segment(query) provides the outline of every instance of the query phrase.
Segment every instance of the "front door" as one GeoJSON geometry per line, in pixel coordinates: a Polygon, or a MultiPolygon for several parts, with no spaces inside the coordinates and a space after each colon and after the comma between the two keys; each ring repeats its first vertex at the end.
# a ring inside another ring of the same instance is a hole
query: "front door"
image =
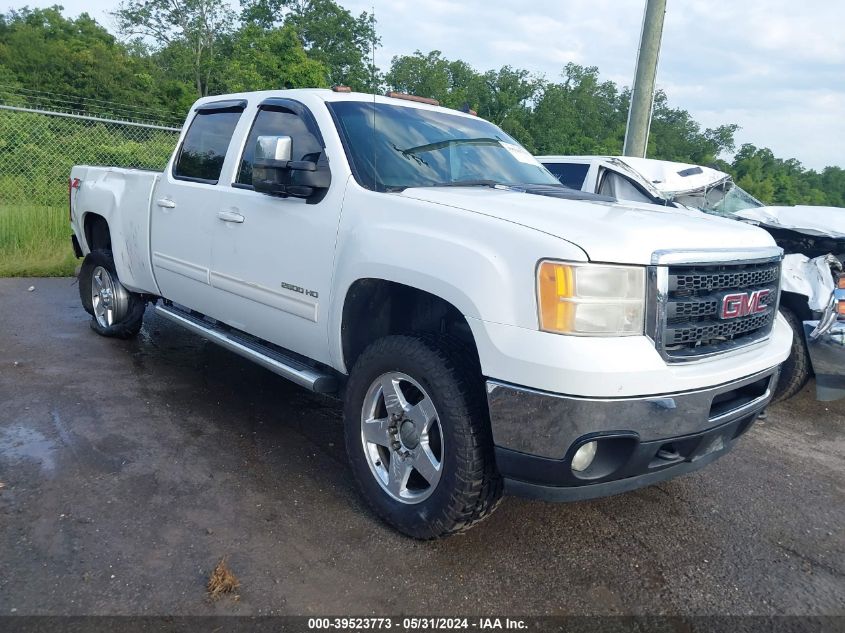
{"type": "Polygon", "coordinates": [[[289,136],[292,140],[292,161],[317,161],[324,149],[322,138],[310,112],[300,103],[286,99],[268,99],[261,103],[234,171],[234,180],[223,204],[216,205],[219,217],[214,230],[210,282],[215,289],[216,317],[226,323],[288,349],[328,362],[326,311],[330,297],[333,261],[344,183],[334,182],[320,202],[288,197],[284,198],[256,192],[252,187],[252,169],[255,145],[258,136],[289,136]]]}

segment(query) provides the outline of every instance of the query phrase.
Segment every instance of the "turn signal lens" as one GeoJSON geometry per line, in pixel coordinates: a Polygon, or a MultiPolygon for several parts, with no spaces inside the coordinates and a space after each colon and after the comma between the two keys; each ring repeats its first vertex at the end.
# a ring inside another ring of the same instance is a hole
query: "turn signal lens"
{"type": "Polygon", "coordinates": [[[841,290],[845,290],[845,273],[840,273],[837,279],[836,287],[841,290]]]}
{"type": "Polygon", "coordinates": [[[538,267],[538,298],[540,329],[548,332],[586,336],[621,336],[642,334],[644,322],[645,269],[640,267],[602,265],[594,264],[574,264],[543,260],[538,267]]]}

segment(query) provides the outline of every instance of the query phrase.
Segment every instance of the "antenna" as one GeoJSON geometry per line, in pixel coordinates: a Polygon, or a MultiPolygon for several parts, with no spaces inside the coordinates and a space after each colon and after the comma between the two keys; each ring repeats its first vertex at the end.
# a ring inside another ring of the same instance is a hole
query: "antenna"
{"type": "Polygon", "coordinates": [[[373,166],[373,190],[375,191],[377,187],[377,161],[376,138],[376,120],[377,116],[376,97],[376,82],[375,59],[375,49],[376,43],[375,26],[376,22],[375,17],[375,9],[374,4],[371,7],[371,66],[370,70],[371,78],[371,89],[373,97],[373,119],[372,134],[373,166]]]}

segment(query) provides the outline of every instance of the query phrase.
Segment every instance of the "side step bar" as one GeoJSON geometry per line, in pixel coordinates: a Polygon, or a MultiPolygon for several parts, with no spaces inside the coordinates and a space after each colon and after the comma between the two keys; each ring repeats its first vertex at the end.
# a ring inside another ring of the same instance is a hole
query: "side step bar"
{"type": "Polygon", "coordinates": [[[258,364],[271,371],[303,387],[319,393],[335,393],[338,385],[335,376],[321,371],[304,363],[290,355],[261,343],[236,330],[231,330],[211,323],[199,317],[170,305],[157,304],[154,311],[162,317],[180,325],[200,336],[258,364]]]}

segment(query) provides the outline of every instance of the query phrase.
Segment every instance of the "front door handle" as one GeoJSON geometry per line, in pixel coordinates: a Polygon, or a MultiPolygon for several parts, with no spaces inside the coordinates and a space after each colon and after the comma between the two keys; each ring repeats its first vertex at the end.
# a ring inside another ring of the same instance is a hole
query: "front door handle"
{"type": "Polygon", "coordinates": [[[240,223],[244,223],[244,216],[236,212],[230,211],[221,211],[216,215],[219,219],[225,222],[240,223]]]}
{"type": "Polygon", "coordinates": [[[156,200],[156,205],[162,208],[172,209],[176,207],[176,203],[172,200],[168,198],[164,198],[156,200]]]}

